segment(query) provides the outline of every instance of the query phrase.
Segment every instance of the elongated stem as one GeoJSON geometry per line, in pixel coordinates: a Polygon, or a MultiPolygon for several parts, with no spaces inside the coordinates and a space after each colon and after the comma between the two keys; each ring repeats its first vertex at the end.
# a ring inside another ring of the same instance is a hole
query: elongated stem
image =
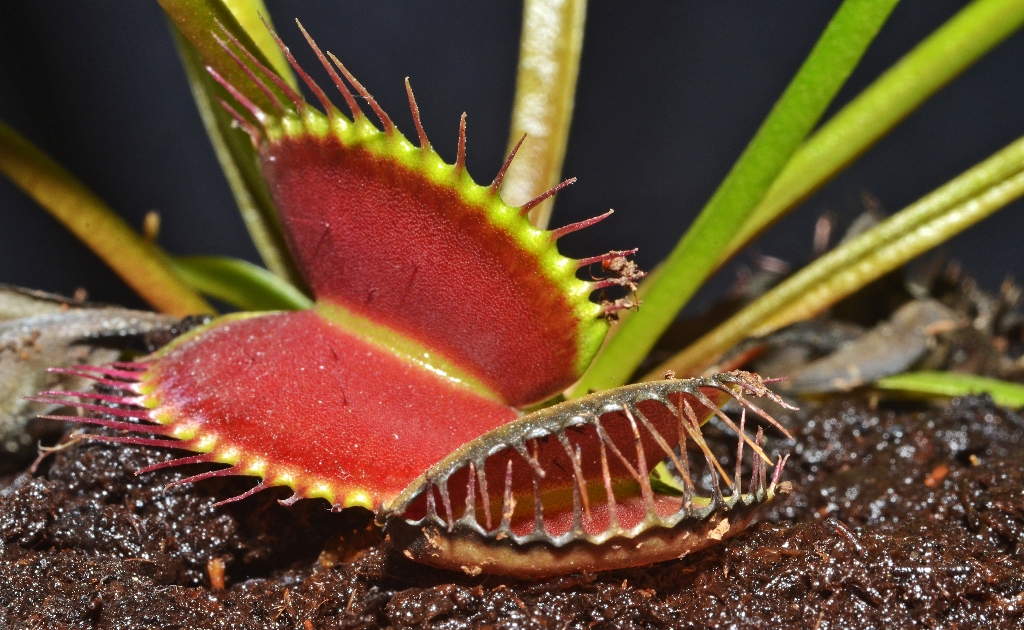
{"type": "MultiPolygon", "coordinates": [[[[217,98],[228,98],[222,87],[216,84],[203,67],[203,60],[174,24],[170,26],[192,93],[205,128],[250,236],[265,265],[279,277],[301,288],[304,284],[287,247],[278,215],[264,180],[257,166],[257,159],[250,138],[232,127],[233,120],[217,102],[217,98]]],[[[266,32],[261,22],[258,26],[266,32]]]]}
{"type": "MultiPolygon", "coordinates": [[[[192,45],[205,65],[209,65],[253,102],[266,111],[274,111],[271,101],[253,83],[245,73],[221,47],[214,36],[222,38],[220,29],[222,25],[265,65],[272,68],[295,88],[295,80],[281,52],[267,35],[257,13],[263,2],[256,0],[159,0],[160,4],[175,25],[192,45]],[[243,20],[235,19],[236,12],[242,16],[243,20]]],[[[285,95],[275,86],[268,84],[268,88],[277,94],[278,98],[285,99],[285,95]]]]}
{"type": "Polygon", "coordinates": [[[229,10],[241,29],[251,38],[256,47],[269,61],[273,70],[293,88],[298,89],[298,83],[287,60],[263,22],[264,19],[269,23],[272,19],[263,0],[220,0],[229,10]]]}
{"type": "Polygon", "coordinates": [[[979,221],[1024,194],[1024,138],[1021,138],[983,162],[851,241],[831,251],[797,273],[644,377],[646,381],[659,378],[664,370],[673,370],[682,375],[693,373],[712,363],[726,350],[746,337],[764,335],[791,323],[812,317],[844,297],[979,221]]]}
{"type": "Polygon", "coordinates": [[[266,270],[243,260],[219,256],[188,256],[174,258],[172,262],[176,271],[191,287],[203,293],[246,311],[281,310],[294,310],[311,308],[314,304],[295,287],[266,270]]]}
{"type": "Polygon", "coordinates": [[[760,232],[834,177],[936,92],[1024,24],[1024,0],[977,0],[963,9],[905,56],[826,123],[795,153],[742,228],[734,235],[720,262],[728,258],[760,232]]]}
{"type": "Polygon", "coordinates": [[[590,369],[569,393],[574,396],[624,383],[640,363],[681,309],[716,267],[737,226],[744,222],[797,148],[816,123],[852,71],[896,4],[898,0],[845,0],[803,64],[750,143],[700,214],[652,279],[645,283],[640,310],[625,320],[590,369]]]}
{"type": "MultiPolygon", "coordinates": [[[[527,137],[505,175],[501,189],[502,198],[512,205],[520,205],[538,196],[559,183],[572,115],[583,36],[587,0],[525,0],[518,72],[509,143],[510,151],[526,133],[527,137]]],[[[532,209],[529,216],[532,224],[539,229],[547,229],[554,203],[553,196],[532,209]]]]}
{"type": "Polygon", "coordinates": [[[53,160],[5,124],[0,121],[0,170],[20,188],[62,223],[106,263],[144,299],[156,309],[177,316],[216,312],[207,302],[180,279],[171,267],[167,256],[160,248],[141,237],[102,200],[53,160]]]}

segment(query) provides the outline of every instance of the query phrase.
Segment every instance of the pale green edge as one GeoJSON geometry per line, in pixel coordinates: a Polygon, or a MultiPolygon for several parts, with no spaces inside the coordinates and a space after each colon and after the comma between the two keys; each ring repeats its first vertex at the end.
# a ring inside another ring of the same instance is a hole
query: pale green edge
{"type": "Polygon", "coordinates": [[[916,394],[946,397],[956,397],[983,394],[988,394],[997,405],[1015,409],[1024,408],[1024,385],[981,376],[935,371],[918,371],[905,373],[884,378],[872,383],[873,387],[885,390],[893,390],[916,394]]]}
{"type": "MultiPolygon", "coordinates": [[[[500,396],[489,387],[436,352],[396,332],[385,329],[372,320],[352,312],[339,303],[317,302],[312,309],[323,320],[337,327],[345,334],[352,335],[401,360],[418,366],[447,381],[455,387],[469,391],[487,399],[504,404],[500,396]]],[[[145,362],[156,362],[184,344],[213,329],[230,323],[280,313],[272,311],[258,312],[241,312],[220,316],[179,336],[146,358],[145,362]]],[[[145,396],[143,403],[147,408],[155,409],[160,403],[151,380],[152,374],[148,371],[140,377],[139,392],[145,396]]]]}
{"type": "Polygon", "coordinates": [[[481,381],[437,352],[395,331],[383,327],[378,323],[357,314],[337,303],[321,301],[313,308],[323,319],[337,326],[347,334],[355,335],[366,342],[405,361],[416,365],[442,379],[455,387],[468,390],[484,398],[503,404],[503,400],[496,392],[481,381]]]}

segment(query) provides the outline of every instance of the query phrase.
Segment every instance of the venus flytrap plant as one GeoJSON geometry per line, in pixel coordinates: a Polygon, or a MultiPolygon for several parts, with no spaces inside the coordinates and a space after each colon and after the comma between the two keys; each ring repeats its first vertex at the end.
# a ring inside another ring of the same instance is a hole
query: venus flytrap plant
{"type": "MultiPolygon", "coordinates": [[[[529,138],[518,151],[517,158],[508,168],[502,186],[502,193],[514,203],[522,203],[534,198],[559,183],[568,137],[584,33],[586,0],[525,0],[519,63],[508,150],[512,151],[525,135],[529,138]]],[[[544,230],[549,224],[554,204],[554,197],[542,202],[530,212],[531,224],[544,230]]]]}
{"type": "MultiPolygon", "coordinates": [[[[656,501],[646,472],[691,438],[701,445],[700,425],[713,413],[730,422],[718,405],[728,396],[760,414],[746,396],[773,396],[754,375],[738,374],[645,386],[620,402],[599,398],[554,408],[517,420],[517,409],[546,399],[577,379],[600,344],[617,304],[590,302],[589,294],[612,285],[631,286],[641,275],[618,251],[578,261],[559,255],[556,241],[609,215],[546,231],[531,227],[525,215],[561,186],[515,208],[504,203],[498,191],[513,154],[489,185],[477,185],[465,170],[466,130],[464,117],[455,164],[444,163],[431,146],[412,92],[406,84],[418,142],[410,143],[347,67],[303,32],[351,112],[344,116],[281,43],[281,51],[324,109],[316,110],[218,21],[212,39],[243,75],[236,86],[209,61],[207,71],[231,98],[220,103],[251,141],[296,264],[316,298],[310,309],[289,312],[236,314],[216,319],[140,360],[59,370],[103,384],[105,391],[45,392],[31,400],[93,411],[95,416],[63,418],[133,434],[91,436],[103,441],[184,449],[196,453],[155,467],[219,462],[230,467],[191,476],[184,483],[222,475],[257,475],[261,483],[227,503],[276,485],[293,488],[289,504],[301,498],[324,498],[335,508],[372,508],[390,529],[420,530],[433,541],[442,503],[452,547],[402,543],[408,556],[442,566],[463,566],[469,571],[555,573],[622,566],[668,558],[701,547],[741,529],[758,507],[784,488],[764,473],[768,458],[758,442],[738,431],[757,462],[745,495],[738,478],[727,476],[704,444],[708,467],[733,489],[727,501],[718,486],[712,496],[656,501]],[[617,554],[605,542],[618,536],[651,542],[643,554],[617,554]],[[584,282],[576,277],[578,268],[606,262],[609,277],[584,282]],[[469,529],[454,530],[452,501],[475,505],[478,493],[482,511],[468,507],[461,520],[469,529]],[[505,550],[504,560],[472,553],[476,544],[505,550]],[[482,449],[467,448],[444,460],[444,456],[477,438],[482,449]],[[366,103],[381,128],[372,123],[350,90],[366,103]],[[443,460],[455,470],[434,473],[427,469],[443,460]],[[526,542],[541,543],[534,553],[521,553],[526,542]],[[565,463],[544,443],[564,448],[565,463]]],[[[225,270],[225,260],[179,263],[183,275],[215,295],[229,297],[213,272],[225,270]]]]}
{"type": "MultiPolygon", "coordinates": [[[[896,4],[896,0],[845,0],[747,149],[669,259],[638,292],[646,303],[624,325],[581,381],[614,316],[633,302],[588,299],[593,292],[618,286],[632,291],[643,276],[621,250],[575,261],[559,254],[555,241],[608,215],[548,231],[546,224],[562,166],[580,52],[584,2],[527,1],[509,157],[492,182],[479,186],[465,170],[466,128],[463,117],[455,163],[443,161],[429,142],[410,83],[406,85],[416,136],[408,139],[349,70],[302,31],[347,107],[344,115],[264,22],[259,0],[162,0],[205,125],[251,234],[270,271],[223,257],[171,258],[127,228],[101,203],[82,204],[84,218],[114,226],[95,231],[70,221],[78,236],[103,256],[109,237],[143,245],[117,270],[159,309],[208,311],[195,290],[250,311],[219,318],[137,361],[64,369],[102,385],[99,391],[43,392],[35,400],[78,407],[95,415],[67,418],[129,433],[91,436],[98,440],[187,450],[195,453],[148,469],[202,463],[229,465],[187,478],[182,483],[223,475],[256,475],[260,483],[231,502],[273,486],[291,487],[292,498],[324,498],[336,509],[357,506],[374,509],[403,553],[422,562],[467,571],[538,575],[622,567],[676,557],[741,531],[758,507],[786,489],[779,460],[770,479],[763,439],[745,433],[746,410],[789,433],[750,400],[757,395],[785,405],[756,375],[741,372],[620,387],[521,415],[520,411],[570,388],[574,395],[623,383],[686,301],[714,269],[747,239],[836,172],[945,82],[1021,24],[1021,1],[977,0],[805,143],[806,139],[896,4]],[[725,471],[700,432],[713,414],[738,434],[738,461],[747,447],[753,462],[749,483],[725,471]],[[683,478],[673,496],[660,493],[650,473],[667,458],[683,478]],[[709,494],[700,496],[688,447],[698,449],[713,482],[709,494]],[[843,143],[828,162],[806,158],[830,142],[843,143]],[[745,409],[738,423],[720,408],[729,397],[745,409]],[[502,191],[532,190],[533,199],[507,204],[502,191]],[[317,110],[296,91],[300,80],[316,98],[317,110]],[[603,275],[585,282],[576,276],[581,267],[603,275]],[[152,267],[164,275],[137,274],[152,267]]],[[[667,365],[691,373],[759,325],[765,330],[805,317],[1006,203],[1024,190],[1017,144],[797,275],[667,365]]],[[[66,202],[95,197],[63,172],[36,197],[59,217],[66,202]]],[[[0,160],[0,167],[31,193],[35,176],[51,168],[24,149],[20,163],[0,160]]]]}

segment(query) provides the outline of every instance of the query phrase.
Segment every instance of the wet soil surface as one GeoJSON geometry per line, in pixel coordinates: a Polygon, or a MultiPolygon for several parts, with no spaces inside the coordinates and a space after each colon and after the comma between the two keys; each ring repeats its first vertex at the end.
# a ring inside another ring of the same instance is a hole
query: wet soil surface
{"type": "Polygon", "coordinates": [[[416,565],[381,544],[367,512],[330,513],[323,502],[303,501],[287,509],[275,502],[286,495],[274,489],[217,509],[211,504],[250,488],[252,480],[223,477],[162,490],[165,484],[202,471],[199,467],[169,468],[136,478],[132,471],[177,455],[161,449],[82,442],[53,453],[36,472],[0,478],[0,628],[242,628],[501,627],[506,628],[633,627],[969,628],[1024,627],[1024,426],[1020,417],[977,399],[958,400],[944,409],[885,402],[872,409],[860,399],[848,397],[792,416],[797,443],[768,442],[769,449],[792,452],[785,478],[794,483],[794,492],[763,511],[760,522],[735,539],[681,560],[643,568],[534,582],[449,573],[416,565]]]}

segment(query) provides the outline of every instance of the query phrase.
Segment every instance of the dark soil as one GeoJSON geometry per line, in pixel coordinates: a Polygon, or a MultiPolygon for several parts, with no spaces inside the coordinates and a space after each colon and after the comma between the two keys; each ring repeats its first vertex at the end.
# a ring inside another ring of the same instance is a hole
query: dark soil
{"type": "Polygon", "coordinates": [[[937,627],[948,628],[1024,627],[1024,430],[1020,418],[977,399],[958,400],[943,410],[892,402],[873,409],[856,397],[793,416],[797,445],[769,441],[769,448],[794,451],[785,478],[795,483],[794,493],[769,508],[745,534],[685,559],[649,567],[531,583],[484,576],[472,578],[416,565],[380,544],[367,512],[332,514],[321,501],[302,501],[288,509],[275,503],[286,494],[274,490],[219,509],[210,505],[252,486],[252,480],[223,478],[162,490],[164,484],[202,469],[167,469],[138,478],[131,471],[173,456],[164,450],[81,442],[52,454],[34,475],[26,473],[0,480],[0,628],[350,628],[388,626],[446,627],[774,627],[821,628],[937,627]],[[215,588],[223,567],[226,588],[215,588]]]}

